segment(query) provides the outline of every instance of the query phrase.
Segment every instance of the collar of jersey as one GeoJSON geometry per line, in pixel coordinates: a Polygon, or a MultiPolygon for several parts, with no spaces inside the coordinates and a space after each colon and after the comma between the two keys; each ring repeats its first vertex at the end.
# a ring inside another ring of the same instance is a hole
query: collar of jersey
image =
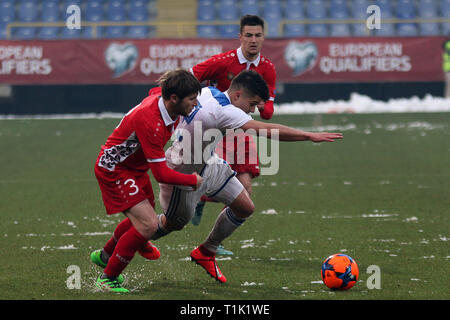
{"type": "Polygon", "coordinates": [[[165,126],[168,126],[174,124],[178,118],[178,117],[174,120],[172,119],[168,113],[163,101],[162,97],[160,97],[158,102],[158,106],[163,120],[165,124],[165,126]]]}
{"type": "Polygon", "coordinates": [[[236,51],[237,56],[240,64],[246,63],[247,64],[247,68],[249,68],[251,64],[253,64],[257,67],[259,64],[261,57],[259,53],[257,57],[255,60],[251,61],[247,60],[243,54],[242,51],[241,47],[239,47],[236,51]]]}

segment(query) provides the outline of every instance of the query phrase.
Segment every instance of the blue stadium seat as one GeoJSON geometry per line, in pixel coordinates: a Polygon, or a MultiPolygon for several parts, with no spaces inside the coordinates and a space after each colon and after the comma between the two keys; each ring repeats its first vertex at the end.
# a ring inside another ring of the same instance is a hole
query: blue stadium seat
{"type": "MultiPolygon", "coordinates": [[[[415,5],[414,0],[398,0],[395,12],[398,19],[412,19],[416,18],[416,9],[415,5]]],[[[418,34],[417,28],[416,24],[412,23],[399,23],[396,28],[397,28],[397,35],[406,37],[411,36],[417,36],[418,34]]]]}
{"type": "Polygon", "coordinates": [[[441,34],[446,36],[450,36],[450,23],[442,23],[442,30],[441,34]]]}
{"type": "Polygon", "coordinates": [[[20,28],[16,28],[16,33],[15,31],[14,37],[15,39],[24,40],[28,40],[33,39],[35,38],[36,28],[37,27],[18,27],[20,28]]]}
{"type": "Polygon", "coordinates": [[[309,19],[318,20],[322,20],[327,18],[326,3],[324,0],[309,0],[307,4],[306,9],[307,16],[309,19]]]}
{"type": "Polygon", "coordinates": [[[40,39],[47,40],[51,40],[58,39],[59,37],[59,32],[60,28],[56,27],[41,27],[39,29],[37,37],[40,39]]]}
{"type": "MultiPolygon", "coordinates": [[[[101,26],[98,26],[94,28],[93,26],[84,26],[86,27],[82,27],[80,34],[76,35],[76,33],[74,30],[75,35],[78,37],[86,39],[91,39],[96,38],[94,39],[102,38],[103,31],[105,27],[101,26]],[[95,33],[94,31],[95,28],[95,33]]],[[[72,36],[71,35],[69,32],[68,37],[72,36]]],[[[63,28],[66,29],[68,28],[63,28]]]]}
{"type": "MultiPolygon", "coordinates": [[[[197,20],[200,21],[210,22],[216,20],[217,18],[216,12],[216,8],[214,0],[198,0],[197,15],[197,20]]],[[[197,36],[201,38],[216,38],[218,34],[217,33],[217,26],[213,25],[197,25],[197,36]]]]}
{"type": "Polygon", "coordinates": [[[397,35],[400,36],[408,37],[417,36],[418,34],[417,28],[416,24],[410,23],[399,23],[397,27],[397,35]]]}
{"type": "Polygon", "coordinates": [[[284,36],[287,37],[302,37],[306,35],[305,25],[303,24],[286,24],[284,27],[284,36]]]}
{"type": "Polygon", "coordinates": [[[14,0],[5,0],[0,3],[0,23],[5,24],[5,25],[9,23],[14,22],[16,17],[15,7],[15,3],[14,0]]]}
{"type": "Polygon", "coordinates": [[[392,1],[390,0],[376,0],[375,3],[376,5],[380,7],[381,15],[381,19],[393,18],[393,14],[392,1]]]}
{"type": "MultiPolygon", "coordinates": [[[[42,2],[41,13],[41,21],[44,22],[55,22],[60,21],[60,11],[59,4],[58,0],[46,0],[42,2]]],[[[49,34],[51,34],[50,30],[49,32],[48,30],[49,34]]]]}
{"type": "Polygon", "coordinates": [[[352,24],[351,28],[351,32],[353,36],[360,37],[370,36],[372,33],[366,26],[366,24],[352,24]]]}
{"type": "MultiPolygon", "coordinates": [[[[341,20],[348,19],[349,15],[346,0],[331,0],[329,8],[329,18],[336,20],[341,20]]],[[[351,35],[350,28],[349,24],[341,23],[338,23],[330,25],[330,36],[335,37],[346,37],[351,35]]]]}
{"type": "Polygon", "coordinates": [[[77,29],[71,29],[64,27],[63,26],[61,31],[60,38],[63,39],[77,39],[82,38],[82,34],[81,30],[83,30],[87,28],[77,29]]]}
{"type": "Polygon", "coordinates": [[[220,25],[219,28],[219,36],[222,38],[237,38],[239,33],[239,25],[233,24],[231,25],[220,25]]]}
{"type": "Polygon", "coordinates": [[[243,16],[247,14],[254,15],[259,15],[260,13],[259,5],[258,0],[242,0],[241,5],[241,16],[243,16]]]}
{"type": "MultiPolygon", "coordinates": [[[[287,0],[285,4],[284,15],[285,19],[290,20],[304,20],[305,16],[302,0],[287,0]]],[[[289,37],[301,37],[306,35],[305,24],[284,24],[284,36],[289,37]]]]}
{"type": "Polygon", "coordinates": [[[4,23],[0,22],[0,39],[7,39],[7,36],[6,23],[4,23]]]}
{"type": "Polygon", "coordinates": [[[267,37],[277,37],[281,36],[280,31],[280,23],[282,19],[282,13],[281,4],[279,0],[267,0],[264,2],[263,17],[267,26],[267,37]]]}
{"type": "Polygon", "coordinates": [[[106,12],[106,16],[109,22],[110,21],[117,22],[124,21],[126,20],[126,16],[127,10],[126,12],[125,2],[122,0],[112,0],[107,2],[106,12]]]}
{"type": "Polygon", "coordinates": [[[418,4],[418,16],[421,18],[429,19],[438,18],[439,16],[437,11],[438,7],[437,2],[434,0],[420,0],[418,4]]]}
{"type": "Polygon", "coordinates": [[[217,38],[217,27],[213,25],[199,25],[197,28],[197,36],[200,38],[217,38]]]}
{"type": "Polygon", "coordinates": [[[330,27],[330,36],[335,37],[347,37],[351,35],[350,28],[351,27],[347,24],[342,24],[344,23],[340,24],[331,24],[330,27]]]}
{"type": "MultiPolygon", "coordinates": [[[[122,0],[112,0],[107,2],[106,12],[107,20],[111,22],[123,22],[127,20],[127,16],[126,3],[122,0]]],[[[125,36],[126,30],[126,26],[106,26],[103,31],[103,37],[110,38],[121,38],[125,36]]]]}
{"type": "MultiPolygon", "coordinates": [[[[103,0],[91,0],[86,3],[85,12],[85,18],[87,22],[102,22],[106,20],[106,17],[103,0]]],[[[82,27],[81,35],[76,35],[84,38],[94,38],[94,30],[92,26],[82,27]]],[[[103,32],[103,27],[96,27],[96,33],[97,37],[95,38],[100,38],[103,32]]],[[[71,37],[71,33],[66,36],[71,37]]]]}
{"type": "Polygon", "coordinates": [[[122,26],[106,26],[102,37],[111,39],[114,38],[121,38],[125,37],[126,29],[126,27],[122,26]]]}
{"type": "Polygon", "coordinates": [[[416,9],[415,5],[414,0],[397,0],[396,14],[399,19],[414,19],[416,16],[416,9]]]}
{"type": "Polygon", "coordinates": [[[357,24],[357,23],[351,25],[351,32],[353,36],[363,37],[371,34],[369,29],[367,29],[366,24],[366,20],[368,16],[367,9],[370,4],[368,0],[354,0],[349,4],[350,12],[350,17],[354,19],[362,20],[362,23],[357,24]]]}
{"type": "Polygon", "coordinates": [[[328,30],[327,25],[323,24],[311,24],[309,25],[308,26],[308,35],[312,37],[327,37],[328,35],[328,30]]]}
{"type": "Polygon", "coordinates": [[[201,3],[199,0],[197,11],[197,20],[202,21],[212,21],[216,20],[216,8],[213,0],[203,0],[201,3]]]}
{"type": "Polygon", "coordinates": [[[329,18],[334,19],[340,19],[338,20],[344,19],[348,19],[349,17],[348,11],[347,4],[345,0],[331,0],[329,8],[329,18]]]}
{"type": "Polygon", "coordinates": [[[130,26],[128,28],[126,36],[129,38],[138,39],[143,39],[148,37],[148,30],[149,30],[148,26],[130,26]]]}
{"type": "Polygon", "coordinates": [[[286,0],[284,11],[284,17],[289,20],[297,20],[304,19],[305,15],[302,1],[300,0],[286,0]]]}
{"type": "MultiPolygon", "coordinates": [[[[441,0],[440,9],[441,14],[443,18],[450,18],[450,0],[441,0]]],[[[446,36],[450,35],[450,23],[446,22],[442,22],[441,25],[441,34],[445,36],[446,36]]]]}
{"type": "Polygon", "coordinates": [[[82,3],[82,1],[80,0],[65,0],[64,3],[64,11],[66,11],[67,7],[71,5],[77,5],[81,7],[82,3]]]}
{"type": "MultiPolygon", "coordinates": [[[[438,10],[438,6],[435,0],[420,0],[418,4],[418,17],[425,19],[434,19],[439,17],[438,10]]],[[[435,22],[423,22],[418,25],[419,29],[419,34],[423,36],[435,36],[440,34],[439,24],[435,22]]]]}
{"type": "MultiPolygon", "coordinates": [[[[38,3],[34,0],[21,0],[19,3],[18,11],[18,15],[19,21],[24,22],[35,22],[37,21],[38,13],[38,8],[39,10],[38,3]]],[[[25,39],[28,35],[32,33],[30,30],[27,34],[24,30],[22,36],[26,37],[20,39],[25,39]]],[[[35,29],[33,33],[34,34],[35,29]]]]}
{"type": "Polygon", "coordinates": [[[85,17],[86,21],[91,22],[98,22],[103,21],[104,17],[104,15],[103,2],[99,0],[91,0],[86,3],[85,12],[85,17]]]}
{"type": "Polygon", "coordinates": [[[265,0],[264,4],[263,5],[263,16],[264,18],[273,19],[281,19],[282,17],[282,13],[281,4],[279,0],[265,0]]]}
{"type": "Polygon", "coordinates": [[[235,0],[220,0],[218,8],[218,17],[220,20],[229,21],[234,21],[239,19],[237,8],[237,1],[235,0]]]}
{"type": "Polygon", "coordinates": [[[439,23],[420,23],[419,26],[419,34],[422,36],[435,36],[440,35],[439,23]]]}
{"type": "Polygon", "coordinates": [[[139,22],[143,22],[147,21],[151,18],[149,14],[149,11],[147,7],[148,5],[148,1],[146,0],[130,0],[128,10],[128,19],[131,21],[139,22]]]}
{"type": "Polygon", "coordinates": [[[442,17],[446,18],[450,18],[450,0],[441,0],[441,7],[442,17]]]}
{"type": "MultiPolygon", "coordinates": [[[[306,7],[307,18],[314,20],[323,20],[327,19],[326,2],[323,0],[309,0],[306,7]]],[[[324,24],[311,24],[307,26],[308,31],[308,35],[312,37],[324,37],[328,36],[328,26],[324,24]]]]}
{"type": "Polygon", "coordinates": [[[375,35],[378,36],[387,37],[394,36],[396,35],[396,31],[395,24],[389,23],[383,23],[382,22],[381,27],[380,29],[373,30],[375,31],[375,35]]]}
{"type": "Polygon", "coordinates": [[[366,19],[367,17],[367,10],[368,6],[372,4],[372,3],[367,0],[353,0],[350,4],[349,6],[352,18],[357,19],[366,19]]]}

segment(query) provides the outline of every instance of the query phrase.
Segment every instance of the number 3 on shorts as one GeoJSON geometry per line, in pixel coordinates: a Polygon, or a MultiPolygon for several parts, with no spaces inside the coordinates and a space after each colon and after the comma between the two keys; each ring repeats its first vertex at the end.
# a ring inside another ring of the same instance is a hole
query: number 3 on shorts
{"type": "Polygon", "coordinates": [[[136,195],[139,191],[139,187],[136,185],[134,180],[132,179],[127,179],[124,183],[124,185],[128,185],[126,184],[130,183],[130,186],[129,184],[130,192],[132,187],[135,190],[133,191],[128,194],[131,196],[136,195]]]}

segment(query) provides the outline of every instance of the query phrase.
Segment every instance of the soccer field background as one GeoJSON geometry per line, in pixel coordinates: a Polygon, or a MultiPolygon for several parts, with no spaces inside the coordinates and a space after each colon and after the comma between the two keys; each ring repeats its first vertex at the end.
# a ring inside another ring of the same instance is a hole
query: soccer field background
{"type": "MultiPolygon", "coordinates": [[[[148,261],[137,255],[125,271],[126,287],[133,292],[122,295],[98,292],[93,283],[102,270],[89,261],[90,251],[101,248],[123,215],[106,216],[92,168],[101,147],[120,119],[31,120],[0,120],[0,212],[2,219],[0,230],[0,299],[228,299],[296,299],[450,299],[450,291],[448,287],[450,188],[450,113],[406,113],[401,114],[354,114],[290,115],[274,116],[273,121],[312,131],[335,131],[344,133],[344,139],[331,143],[314,144],[310,142],[280,143],[280,167],[277,175],[257,177],[253,184],[254,214],[223,244],[236,255],[220,258],[218,263],[228,280],[227,284],[218,284],[188,258],[191,250],[207,236],[222,205],[213,203],[207,204],[202,222],[198,227],[189,224],[184,230],[172,234],[155,242],[163,254],[158,261],[148,261]],[[323,259],[336,252],[348,254],[358,262],[360,275],[359,281],[351,290],[344,292],[329,291],[321,282],[320,270],[323,259]],[[367,284],[370,276],[368,266],[378,266],[380,288],[370,289],[367,284]],[[80,271],[80,288],[69,289],[71,281],[73,266],[80,271]]],[[[159,193],[157,184],[153,183],[156,197],[159,193]]]]}

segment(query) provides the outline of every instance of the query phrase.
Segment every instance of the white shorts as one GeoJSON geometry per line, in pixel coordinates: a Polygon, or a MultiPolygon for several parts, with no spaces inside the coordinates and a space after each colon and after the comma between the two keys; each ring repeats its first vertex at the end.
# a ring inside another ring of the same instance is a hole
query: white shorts
{"type": "Polygon", "coordinates": [[[243,186],[235,176],[236,174],[224,160],[222,163],[218,163],[206,165],[200,174],[203,178],[203,182],[199,189],[195,191],[190,191],[185,188],[177,186],[165,184],[160,184],[160,193],[159,197],[161,206],[167,218],[176,223],[182,225],[187,225],[194,215],[196,206],[200,200],[201,196],[206,195],[211,198],[226,205],[231,204],[243,190],[243,186]]]}

